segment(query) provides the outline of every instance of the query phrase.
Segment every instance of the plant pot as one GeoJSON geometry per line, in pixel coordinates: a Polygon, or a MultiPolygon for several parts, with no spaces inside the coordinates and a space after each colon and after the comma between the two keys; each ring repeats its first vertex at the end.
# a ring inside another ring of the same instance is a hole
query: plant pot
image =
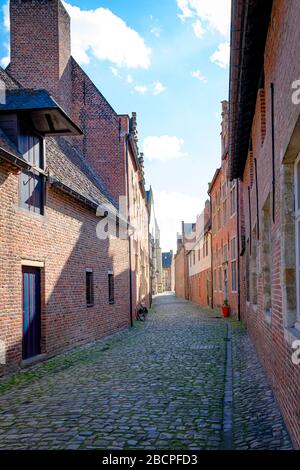
{"type": "Polygon", "coordinates": [[[225,318],[228,317],[229,317],[230,311],[230,307],[228,306],[223,306],[221,307],[223,315],[225,318]]]}

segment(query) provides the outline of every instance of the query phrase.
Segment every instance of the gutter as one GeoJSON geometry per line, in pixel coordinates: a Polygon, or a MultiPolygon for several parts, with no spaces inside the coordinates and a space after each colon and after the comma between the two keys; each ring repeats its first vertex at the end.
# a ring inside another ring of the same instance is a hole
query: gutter
{"type": "Polygon", "coordinates": [[[0,155],[3,159],[9,163],[10,163],[19,168],[23,169],[30,170],[32,166],[27,162],[20,157],[17,156],[10,153],[1,147],[0,148],[0,155]]]}

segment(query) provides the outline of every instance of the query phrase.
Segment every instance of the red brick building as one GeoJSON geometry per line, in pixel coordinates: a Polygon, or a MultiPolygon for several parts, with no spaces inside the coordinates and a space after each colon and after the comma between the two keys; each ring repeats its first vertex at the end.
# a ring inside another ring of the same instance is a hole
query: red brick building
{"type": "Polygon", "coordinates": [[[6,365],[0,367],[0,374],[18,368],[22,360],[29,361],[49,357],[78,345],[90,342],[129,325],[134,316],[137,300],[149,296],[148,241],[148,226],[143,167],[138,151],[136,135],[136,119],[117,114],[70,55],[70,19],[60,0],[29,3],[10,0],[11,28],[11,62],[6,71],[0,70],[0,78],[6,88],[6,100],[0,107],[0,277],[1,299],[0,338],[6,345],[6,365]],[[104,204],[108,206],[106,221],[117,222],[117,232],[126,234],[121,237],[98,238],[99,224],[103,218],[97,216],[97,208],[104,204]],[[119,216],[119,196],[123,196],[125,206],[130,212],[133,194],[138,198],[134,210],[138,221],[144,221],[138,228],[131,224],[133,234],[128,240],[126,216],[119,216]],[[137,237],[137,247],[132,245],[137,237]]]}
{"type": "Polygon", "coordinates": [[[299,96],[300,80],[300,6],[298,0],[251,1],[246,11],[245,1],[232,0],[232,18],[230,80],[229,170],[231,179],[239,178],[240,192],[239,214],[241,315],[255,344],[296,446],[300,448],[300,367],[292,357],[300,334],[299,247],[300,169],[300,101],[299,96]]]}
{"type": "Polygon", "coordinates": [[[175,292],[177,297],[182,299],[189,300],[189,272],[187,251],[186,247],[186,243],[191,234],[193,230],[194,224],[190,224],[182,222],[182,233],[177,235],[177,252],[175,256],[174,262],[175,268],[175,292]]]}
{"type": "Polygon", "coordinates": [[[231,312],[235,316],[239,317],[238,298],[238,250],[237,227],[237,193],[238,183],[234,180],[229,182],[228,159],[228,101],[222,101],[222,125],[221,138],[222,150],[221,167],[216,171],[212,181],[209,186],[209,192],[211,204],[212,236],[212,272],[213,306],[217,308],[223,304],[224,300],[228,300],[231,312]]]}
{"type": "Polygon", "coordinates": [[[212,306],[212,291],[211,268],[211,230],[210,207],[209,201],[206,201],[204,210],[197,218],[193,233],[194,239],[186,243],[186,247],[188,263],[189,300],[202,306],[207,307],[212,306]]]}

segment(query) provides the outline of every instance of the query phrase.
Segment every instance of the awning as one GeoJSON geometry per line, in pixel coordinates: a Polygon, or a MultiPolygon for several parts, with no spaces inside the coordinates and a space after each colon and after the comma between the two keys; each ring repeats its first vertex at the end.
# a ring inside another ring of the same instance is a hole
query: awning
{"type": "Polygon", "coordinates": [[[0,103],[0,114],[17,113],[27,120],[35,131],[43,136],[82,135],[82,131],[71,119],[46,90],[37,90],[16,89],[7,91],[5,99],[5,103],[0,103]]]}

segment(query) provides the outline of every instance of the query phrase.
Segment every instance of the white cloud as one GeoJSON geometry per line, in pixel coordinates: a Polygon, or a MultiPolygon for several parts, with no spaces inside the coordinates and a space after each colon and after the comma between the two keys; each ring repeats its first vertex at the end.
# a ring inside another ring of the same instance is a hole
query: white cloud
{"type": "Polygon", "coordinates": [[[163,29],[158,26],[153,26],[150,30],[151,33],[157,38],[159,38],[161,34],[162,30],[163,29]]]}
{"type": "Polygon", "coordinates": [[[153,94],[156,96],[167,90],[167,88],[160,82],[155,82],[153,85],[153,94]]]}
{"type": "Polygon", "coordinates": [[[127,83],[132,84],[134,80],[133,81],[133,77],[129,74],[127,76],[127,83]]]}
{"type": "MultiPolygon", "coordinates": [[[[5,30],[8,31],[10,30],[10,26],[9,7],[9,3],[7,0],[7,3],[2,6],[3,21],[3,25],[5,30]]],[[[7,55],[5,56],[0,59],[0,66],[5,67],[9,64],[10,60],[10,46],[8,42],[4,44],[4,46],[7,51],[7,55]]]]}
{"type": "Polygon", "coordinates": [[[195,34],[197,38],[201,39],[204,35],[205,33],[205,29],[204,29],[200,20],[196,20],[193,24],[193,29],[195,34]]]}
{"type": "Polygon", "coordinates": [[[189,0],[177,0],[177,4],[182,13],[178,15],[181,20],[184,21],[186,20],[184,19],[190,18],[194,16],[194,14],[190,8],[189,6],[190,2],[189,0]]]}
{"type": "Polygon", "coordinates": [[[187,155],[187,153],[183,152],[182,148],[184,144],[184,140],[175,136],[162,135],[164,136],[149,136],[144,139],[143,144],[143,150],[145,157],[149,160],[153,160],[168,161],[180,158],[187,155]]]}
{"type": "Polygon", "coordinates": [[[229,66],[230,56],[230,46],[229,42],[224,42],[219,45],[218,48],[210,58],[211,61],[217,65],[222,68],[226,68],[229,66]]]}
{"type": "Polygon", "coordinates": [[[9,1],[7,1],[7,3],[2,7],[3,17],[3,23],[4,27],[8,32],[10,29],[10,24],[9,7],[9,1]]]}
{"type": "Polygon", "coordinates": [[[113,75],[117,77],[119,76],[119,74],[118,69],[114,67],[110,67],[110,69],[113,75]]]}
{"type": "Polygon", "coordinates": [[[197,71],[192,71],[191,74],[192,77],[197,79],[197,80],[201,81],[205,83],[207,83],[207,79],[206,78],[202,73],[200,70],[195,70],[197,71]]]}
{"type": "MultiPolygon", "coordinates": [[[[167,90],[167,89],[161,82],[157,81],[156,82],[146,85],[135,85],[133,89],[136,93],[143,95],[150,93],[154,96],[157,96],[167,90]]],[[[133,83],[133,79],[132,82],[128,81],[128,76],[127,79],[128,83],[133,83]]]]}
{"type": "Polygon", "coordinates": [[[148,87],[145,85],[136,85],[134,88],[135,91],[139,94],[143,95],[147,93],[148,91],[148,87]]]}
{"type": "Polygon", "coordinates": [[[194,31],[199,33],[201,30],[205,31],[206,30],[215,31],[227,38],[229,37],[230,25],[230,18],[231,0],[177,0],[177,4],[182,13],[179,16],[183,22],[186,18],[194,18],[198,20],[197,22],[196,31],[194,25],[194,31]]]}
{"type": "Polygon", "coordinates": [[[176,241],[177,232],[181,233],[181,223],[183,220],[188,223],[196,222],[196,215],[200,212],[204,202],[192,196],[178,192],[161,191],[154,188],[155,211],[161,233],[161,246],[163,251],[168,251],[171,249],[176,250],[176,246],[177,240],[176,241]]]}
{"type": "Polygon", "coordinates": [[[89,63],[92,56],[100,60],[108,60],[118,67],[137,68],[149,69],[150,61],[151,50],[146,45],[144,40],[136,31],[131,28],[119,17],[113,14],[109,9],[103,8],[99,8],[92,10],[82,10],[78,7],[64,2],[64,4],[71,17],[72,33],[72,53],[77,61],[83,64],[89,63]]]}

